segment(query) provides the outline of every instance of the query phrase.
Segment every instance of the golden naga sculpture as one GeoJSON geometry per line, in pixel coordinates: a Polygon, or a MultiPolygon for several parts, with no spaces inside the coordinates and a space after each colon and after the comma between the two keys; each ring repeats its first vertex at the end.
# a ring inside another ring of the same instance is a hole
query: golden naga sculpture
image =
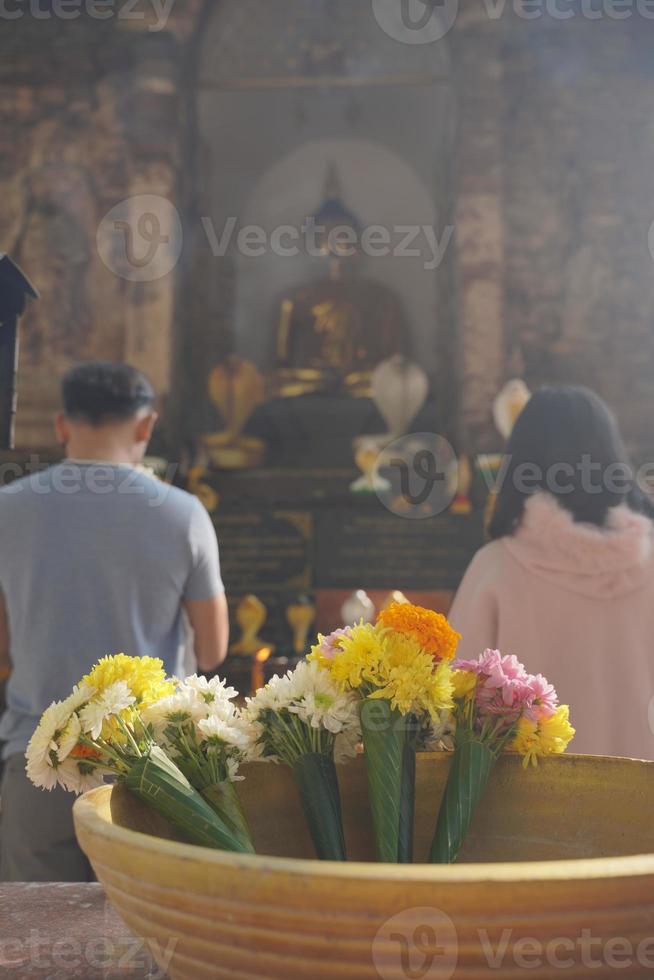
{"type": "Polygon", "coordinates": [[[225,423],[225,429],[217,433],[208,434],[202,437],[202,443],[214,465],[222,469],[242,469],[261,465],[265,456],[265,444],[259,438],[243,435],[244,428],[255,409],[265,401],[265,380],[254,364],[235,355],[231,355],[225,363],[213,367],[208,378],[208,392],[210,400],[220,413],[225,423]]]}
{"type": "Polygon", "coordinates": [[[315,254],[323,256],[328,267],[326,276],[299,288],[281,301],[277,328],[274,390],[277,395],[285,397],[335,390],[343,386],[354,396],[371,396],[371,373],[379,363],[394,354],[406,354],[408,350],[408,331],[401,303],[395,293],[382,283],[356,275],[361,229],[357,218],[344,204],[336,170],[332,164],[327,177],[323,204],[313,219],[315,254]]]}
{"type": "Polygon", "coordinates": [[[315,618],[316,608],[313,603],[306,601],[297,601],[289,605],[286,610],[286,617],[293,634],[293,651],[296,656],[303,656],[309,651],[308,635],[315,618]]]}
{"type": "Polygon", "coordinates": [[[274,645],[260,637],[259,633],[267,618],[267,608],[257,596],[250,594],[242,598],[236,607],[235,618],[241,633],[240,638],[230,647],[230,653],[245,656],[256,656],[263,648],[270,653],[274,651],[274,645]]]}

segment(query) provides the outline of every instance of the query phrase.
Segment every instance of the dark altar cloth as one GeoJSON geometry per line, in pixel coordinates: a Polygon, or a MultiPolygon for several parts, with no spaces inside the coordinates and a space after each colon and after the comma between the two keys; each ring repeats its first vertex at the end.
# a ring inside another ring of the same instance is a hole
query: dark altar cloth
{"type": "Polygon", "coordinates": [[[95,980],[164,980],[166,974],[153,962],[142,941],[133,936],[110,905],[101,885],[68,883],[36,884],[0,884],[0,980],[95,980]]]}

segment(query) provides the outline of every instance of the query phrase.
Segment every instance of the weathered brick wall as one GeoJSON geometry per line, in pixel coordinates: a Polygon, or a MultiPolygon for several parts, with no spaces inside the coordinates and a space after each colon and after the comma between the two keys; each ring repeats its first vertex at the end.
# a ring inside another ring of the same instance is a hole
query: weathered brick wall
{"type": "Polygon", "coordinates": [[[654,260],[648,248],[648,230],[654,218],[654,22],[635,16],[619,21],[605,17],[591,22],[578,13],[568,20],[525,21],[515,17],[504,24],[502,119],[505,268],[505,305],[507,349],[532,385],[547,382],[581,383],[594,387],[613,405],[637,454],[646,457],[654,451],[654,260]]]}
{"type": "Polygon", "coordinates": [[[56,373],[77,356],[120,357],[124,346],[124,306],[119,282],[104,273],[95,249],[95,230],[107,202],[123,197],[129,179],[121,80],[127,70],[121,49],[113,43],[114,28],[99,24],[67,24],[55,19],[39,22],[26,16],[16,23],[2,24],[2,57],[0,61],[0,238],[2,249],[10,253],[33,278],[42,296],[39,304],[31,304],[25,317],[21,337],[21,411],[18,430],[19,441],[37,446],[51,440],[47,419],[57,400],[56,373]]]}
{"type": "Polygon", "coordinates": [[[176,200],[180,163],[181,113],[177,77],[178,63],[201,4],[198,0],[178,0],[166,32],[150,32],[147,19],[96,19],[83,16],[69,22],[54,16],[37,19],[27,13],[20,19],[0,23],[0,249],[9,252],[33,279],[40,293],[40,301],[30,304],[22,323],[17,443],[23,447],[43,447],[52,443],[51,416],[58,403],[58,375],[74,361],[85,358],[129,359],[147,370],[164,396],[168,392],[173,355],[174,276],[150,283],[133,283],[116,275],[102,263],[96,245],[97,228],[105,214],[120,201],[138,193],[154,193],[176,200]]]}

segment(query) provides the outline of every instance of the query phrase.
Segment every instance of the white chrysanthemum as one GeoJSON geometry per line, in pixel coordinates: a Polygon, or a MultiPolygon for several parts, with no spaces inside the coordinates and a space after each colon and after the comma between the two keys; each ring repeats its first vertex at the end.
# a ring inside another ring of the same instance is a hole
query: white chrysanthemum
{"type": "Polygon", "coordinates": [[[68,706],[71,711],[77,711],[87,703],[96,694],[96,688],[84,682],[74,687],[73,692],[62,703],[68,706]]]}
{"type": "Polygon", "coordinates": [[[53,764],[51,757],[56,755],[58,748],[58,739],[69,723],[72,712],[70,706],[65,702],[53,702],[45,711],[28,745],[26,753],[27,762],[35,764],[46,762],[53,764]]]}
{"type": "Polygon", "coordinates": [[[288,709],[313,728],[323,728],[335,735],[353,729],[359,730],[359,721],[358,702],[350,692],[342,692],[326,671],[322,670],[316,662],[301,662],[297,667],[292,677],[293,703],[288,709]]]}
{"type": "Polygon", "coordinates": [[[216,701],[220,701],[225,700],[230,701],[237,696],[238,692],[233,687],[228,687],[225,680],[218,677],[215,677],[209,680],[203,676],[193,675],[188,677],[178,685],[181,691],[188,690],[192,691],[209,705],[216,701]]]}
{"type": "Polygon", "coordinates": [[[59,783],[58,768],[55,768],[52,763],[40,758],[31,758],[27,760],[25,769],[29,779],[38,788],[49,791],[53,790],[59,783]]]}
{"type": "Polygon", "coordinates": [[[179,692],[164,698],[145,709],[142,713],[144,722],[153,726],[155,731],[159,731],[165,727],[173,717],[178,720],[190,719],[195,722],[206,715],[206,705],[202,705],[192,691],[179,692]]]}
{"type": "Polygon", "coordinates": [[[251,718],[256,719],[263,710],[279,710],[283,708],[288,708],[293,701],[294,691],[292,680],[292,672],[288,673],[282,676],[274,675],[263,688],[259,689],[253,697],[246,699],[246,711],[251,718]]]}
{"type": "Polygon", "coordinates": [[[67,759],[57,770],[58,781],[67,791],[79,794],[83,793],[103,785],[103,776],[101,771],[96,769],[89,772],[81,772],[78,763],[72,759],[67,759]]]}
{"type": "Polygon", "coordinates": [[[58,739],[58,745],[57,756],[60,764],[66,759],[77,745],[81,734],[81,725],[79,717],[77,713],[73,713],[58,739]]]}
{"type": "Polygon", "coordinates": [[[233,688],[227,687],[224,680],[218,678],[208,679],[194,675],[178,682],[175,694],[161,700],[148,708],[143,714],[144,722],[152,725],[159,738],[168,723],[174,720],[179,721],[187,716],[195,725],[214,713],[226,721],[232,716],[235,709],[231,701],[238,694],[233,688]]]}
{"type": "Polygon", "coordinates": [[[230,725],[216,715],[212,715],[198,723],[198,728],[202,738],[208,741],[223,743],[227,746],[235,748],[245,752],[248,747],[249,741],[246,733],[234,725],[230,725]]]}
{"type": "Polygon", "coordinates": [[[93,739],[99,738],[102,731],[103,723],[112,716],[118,715],[123,711],[135,704],[136,699],[131,693],[129,686],[126,681],[117,681],[105,689],[100,696],[91,700],[81,709],[80,716],[82,730],[93,739]]]}

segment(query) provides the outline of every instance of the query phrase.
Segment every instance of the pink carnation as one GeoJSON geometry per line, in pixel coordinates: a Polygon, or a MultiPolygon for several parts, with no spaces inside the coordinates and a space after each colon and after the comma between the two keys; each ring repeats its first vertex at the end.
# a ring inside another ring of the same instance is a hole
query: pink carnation
{"type": "Polygon", "coordinates": [[[528,676],[526,669],[514,655],[502,656],[499,650],[486,649],[477,660],[458,660],[452,665],[456,669],[471,671],[481,676],[487,677],[494,686],[500,686],[506,679],[513,680],[525,680],[528,676]]]}
{"type": "Polygon", "coordinates": [[[350,628],[338,628],[328,635],[320,637],[319,651],[326,659],[333,659],[336,654],[340,651],[340,640],[344,637],[351,636],[350,628]]]}
{"type": "Polygon", "coordinates": [[[527,682],[530,694],[529,699],[524,711],[525,716],[534,721],[544,718],[552,717],[555,713],[558,706],[558,697],[555,689],[541,673],[537,675],[529,675],[527,682]]]}
{"type": "Polygon", "coordinates": [[[482,725],[489,715],[505,718],[507,724],[512,724],[522,715],[534,721],[553,716],[558,706],[557,692],[542,674],[532,675],[528,674],[523,664],[513,655],[502,656],[498,650],[487,649],[476,661],[457,660],[453,668],[475,672],[480,677],[476,697],[478,724],[482,725]]]}
{"type": "Polygon", "coordinates": [[[478,723],[481,727],[490,715],[503,718],[508,725],[513,724],[533,701],[534,694],[529,684],[529,676],[520,661],[513,655],[502,656],[499,651],[488,649],[475,661],[456,661],[453,667],[477,673],[480,678],[476,695],[478,723]]]}

